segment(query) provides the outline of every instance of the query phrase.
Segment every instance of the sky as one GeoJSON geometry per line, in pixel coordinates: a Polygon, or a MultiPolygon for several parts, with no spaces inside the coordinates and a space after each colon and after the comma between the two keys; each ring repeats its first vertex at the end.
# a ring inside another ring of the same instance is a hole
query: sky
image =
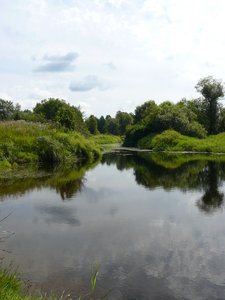
{"type": "Polygon", "coordinates": [[[0,97],[21,104],[22,109],[32,109],[38,101],[51,97],[64,99],[72,105],[80,106],[87,116],[93,114],[97,116],[109,114],[113,116],[118,110],[133,112],[136,106],[141,104],[148,100],[155,100],[157,104],[167,100],[176,102],[185,97],[189,99],[199,96],[194,88],[199,79],[210,75],[217,79],[225,79],[225,16],[225,0],[12,0],[0,0],[0,97]]]}

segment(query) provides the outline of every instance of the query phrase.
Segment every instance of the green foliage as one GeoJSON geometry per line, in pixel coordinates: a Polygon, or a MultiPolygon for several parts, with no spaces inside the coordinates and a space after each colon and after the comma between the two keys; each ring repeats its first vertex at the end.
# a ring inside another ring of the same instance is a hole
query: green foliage
{"type": "Polygon", "coordinates": [[[115,118],[117,122],[118,126],[118,131],[119,135],[124,135],[126,130],[126,127],[131,124],[132,124],[133,120],[133,119],[132,115],[126,112],[124,112],[118,111],[115,118]]]}
{"type": "Polygon", "coordinates": [[[181,136],[181,134],[173,130],[167,130],[160,134],[155,136],[152,140],[152,149],[158,151],[165,151],[170,150],[177,145],[177,141],[181,136]]]}
{"type": "MultiPolygon", "coordinates": [[[[136,146],[139,144],[139,140],[146,136],[150,134],[159,133],[165,130],[173,129],[185,135],[201,138],[204,138],[206,135],[206,131],[202,125],[197,122],[197,117],[195,113],[187,106],[185,102],[179,102],[178,104],[174,104],[168,101],[163,103],[158,106],[152,101],[150,101],[136,109],[136,114],[143,116],[138,122],[133,125],[127,126],[124,145],[127,146],[136,146]]],[[[137,116],[135,120],[138,120],[137,116]]]]}
{"type": "Polygon", "coordinates": [[[71,108],[67,107],[61,107],[58,111],[56,115],[56,121],[59,126],[64,127],[67,129],[71,130],[75,130],[76,124],[75,125],[75,120],[76,118],[75,113],[71,108]]]}
{"type": "Polygon", "coordinates": [[[83,115],[79,108],[71,105],[65,102],[65,100],[56,99],[52,98],[47,99],[49,100],[44,99],[46,100],[41,101],[41,103],[37,103],[33,111],[36,116],[39,116],[40,120],[44,118],[45,121],[50,121],[56,123],[60,126],[68,130],[74,130],[83,134],[87,134],[87,129],[83,119],[83,115]]]}
{"type": "Polygon", "coordinates": [[[220,114],[219,125],[219,132],[225,132],[225,108],[221,108],[220,114]]]}
{"type": "Polygon", "coordinates": [[[205,139],[201,139],[185,136],[173,130],[167,130],[157,135],[152,135],[146,136],[139,141],[138,146],[142,148],[150,149],[154,151],[185,151],[204,152],[225,153],[225,133],[223,133],[216,135],[209,136],[205,139]]]}
{"type": "MultiPolygon", "coordinates": [[[[97,121],[97,129],[100,133],[104,133],[114,135],[124,135],[125,133],[126,127],[133,122],[133,115],[129,113],[120,111],[119,110],[116,114],[115,118],[113,118],[109,115],[105,116],[107,117],[105,119],[102,115],[98,120],[97,118],[93,116],[97,121]]],[[[86,120],[89,121],[89,120],[90,119],[86,120]]],[[[90,129],[89,130],[91,133],[90,129]]]]}
{"type": "Polygon", "coordinates": [[[192,137],[205,138],[207,133],[212,134],[225,130],[225,114],[223,109],[217,101],[224,96],[224,86],[222,81],[216,80],[209,76],[200,80],[196,86],[197,91],[202,94],[203,98],[194,99],[190,101],[183,99],[176,104],[174,104],[168,101],[164,102],[157,106],[154,101],[148,101],[135,109],[134,118],[134,124],[127,127],[124,146],[132,146],[141,145],[140,139],[153,133],[160,133],[166,130],[172,129],[184,135],[192,137]]]}
{"type": "Polygon", "coordinates": [[[104,144],[114,144],[121,143],[122,141],[121,137],[119,136],[110,135],[104,134],[99,134],[94,136],[93,137],[92,135],[91,140],[97,144],[101,145],[104,144]]]}
{"type": "Polygon", "coordinates": [[[63,293],[62,296],[58,297],[50,296],[44,295],[46,296],[36,296],[26,295],[24,291],[23,290],[23,285],[19,278],[19,274],[15,272],[10,272],[4,268],[0,268],[0,299],[3,300],[58,300],[72,300],[70,296],[63,293]]]}
{"type": "Polygon", "coordinates": [[[138,123],[140,122],[147,116],[153,112],[157,109],[157,106],[154,101],[150,100],[151,101],[146,101],[145,103],[141,105],[136,107],[134,115],[134,123],[138,123]]]}
{"type": "Polygon", "coordinates": [[[106,122],[104,116],[102,116],[98,119],[97,120],[97,127],[99,132],[103,134],[104,132],[105,134],[105,124],[106,122]]]}
{"type": "Polygon", "coordinates": [[[6,160],[2,161],[0,161],[0,169],[1,171],[10,170],[11,168],[11,164],[6,160]]]}
{"type": "Polygon", "coordinates": [[[13,158],[14,150],[14,146],[12,142],[10,141],[8,142],[4,142],[0,144],[1,157],[4,159],[9,160],[7,161],[12,162],[13,158]]]}
{"type": "Polygon", "coordinates": [[[8,101],[6,100],[0,99],[0,120],[7,120],[11,119],[14,113],[18,108],[18,105],[16,105],[15,108],[12,101],[8,101]]]}
{"type": "Polygon", "coordinates": [[[152,142],[153,138],[157,135],[154,133],[152,133],[148,135],[143,137],[144,138],[139,139],[138,142],[137,147],[140,148],[152,149],[152,142]]]}
{"type": "Polygon", "coordinates": [[[42,136],[36,139],[36,143],[35,148],[37,154],[40,161],[45,162],[50,162],[50,163],[54,162],[58,162],[63,161],[63,158],[62,153],[63,149],[62,144],[61,144],[56,140],[50,137],[42,136]]]}
{"type": "Polygon", "coordinates": [[[18,274],[14,273],[16,272],[11,273],[6,270],[7,269],[0,268],[0,299],[9,300],[41,300],[42,298],[43,297],[39,297],[25,296],[23,292],[22,291],[22,285],[18,278],[18,274]]]}
{"type": "Polygon", "coordinates": [[[218,100],[224,96],[224,86],[221,80],[217,80],[215,79],[211,76],[210,76],[199,80],[199,81],[196,86],[196,90],[201,93],[203,97],[204,97],[202,101],[204,104],[205,109],[205,113],[204,115],[207,121],[207,126],[206,128],[209,134],[214,134],[218,132],[219,109],[219,107],[218,100]]]}
{"type": "Polygon", "coordinates": [[[46,120],[48,120],[55,121],[57,113],[60,109],[66,105],[66,102],[63,100],[51,98],[47,99],[49,100],[42,100],[41,103],[37,103],[34,109],[33,108],[34,113],[38,114],[43,115],[46,120]]]}
{"type": "Polygon", "coordinates": [[[91,298],[93,298],[96,285],[97,275],[98,277],[98,271],[99,263],[97,262],[95,270],[94,269],[92,266],[91,277],[91,298]]]}
{"type": "Polygon", "coordinates": [[[124,146],[133,147],[131,146],[136,146],[139,139],[140,139],[147,134],[147,129],[145,125],[140,124],[136,124],[134,125],[128,125],[126,129],[125,139],[124,142],[124,146]]]}
{"type": "Polygon", "coordinates": [[[97,126],[97,118],[93,115],[91,115],[86,121],[87,127],[90,133],[95,135],[96,134],[98,133],[97,126]]]}
{"type": "Polygon", "coordinates": [[[105,121],[105,131],[107,134],[118,135],[119,135],[119,127],[118,120],[114,118],[113,118],[109,115],[107,115],[105,121]]]}
{"type": "Polygon", "coordinates": [[[26,162],[35,162],[39,161],[43,162],[69,162],[81,160],[84,161],[92,161],[101,156],[99,147],[92,141],[88,140],[83,136],[77,133],[70,132],[64,133],[51,127],[50,125],[44,125],[32,123],[27,123],[23,121],[18,122],[4,122],[0,123],[0,161],[7,160],[11,165],[15,162],[20,164],[26,162]]]}
{"type": "Polygon", "coordinates": [[[150,119],[148,126],[151,132],[160,132],[169,129],[173,129],[183,134],[196,137],[203,138],[206,136],[206,131],[196,120],[196,116],[191,110],[184,106],[177,104],[173,104],[169,102],[164,102],[159,105],[157,112],[153,119],[150,119]]]}

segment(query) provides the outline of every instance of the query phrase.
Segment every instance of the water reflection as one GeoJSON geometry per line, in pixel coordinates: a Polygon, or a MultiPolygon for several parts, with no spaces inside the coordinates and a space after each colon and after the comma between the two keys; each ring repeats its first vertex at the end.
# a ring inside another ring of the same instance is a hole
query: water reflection
{"type": "Polygon", "coordinates": [[[77,192],[80,192],[84,184],[85,180],[84,176],[87,170],[94,168],[98,162],[94,164],[90,165],[74,165],[69,167],[57,166],[45,166],[41,165],[37,166],[26,166],[22,167],[17,170],[12,171],[5,174],[0,174],[0,200],[4,200],[8,197],[15,197],[24,195],[27,192],[29,192],[35,189],[49,188],[55,190],[60,195],[62,200],[68,200],[72,198],[77,192]]]}
{"type": "Polygon", "coordinates": [[[136,152],[132,154],[128,151],[121,151],[118,153],[109,153],[102,158],[102,165],[107,164],[108,165],[115,164],[118,170],[122,171],[123,170],[133,169],[133,173],[135,177],[136,183],[142,185],[151,190],[162,186],[166,190],[170,190],[177,188],[183,191],[200,191],[204,193],[202,197],[196,201],[198,207],[201,211],[209,214],[224,207],[224,193],[219,190],[225,178],[225,156],[198,155],[196,154],[177,154],[155,153],[146,153],[136,152]]]}
{"type": "Polygon", "coordinates": [[[204,188],[204,193],[202,197],[197,201],[197,205],[201,211],[208,213],[211,213],[219,209],[223,208],[224,202],[224,193],[219,191],[219,186],[221,186],[221,181],[222,181],[224,177],[223,176],[224,174],[220,172],[224,166],[211,161],[209,161],[204,168],[205,169],[201,172],[202,174],[202,180],[204,188]]]}

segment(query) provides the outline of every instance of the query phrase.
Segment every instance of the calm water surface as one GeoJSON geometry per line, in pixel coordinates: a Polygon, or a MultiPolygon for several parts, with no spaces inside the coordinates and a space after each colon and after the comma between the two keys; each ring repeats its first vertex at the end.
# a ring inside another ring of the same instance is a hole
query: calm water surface
{"type": "Polygon", "coordinates": [[[0,251],[0,256],[6,265],[10,262],[17,266],[24,279],[32,281],[34,291],[54,291],[60,294],[63,290],[70,291],[73,297],[90,290],[90,280],[91,266],[99,260],[99,276],[97,282],[97,294],[101,295],[109,289],[114,288],[108,299],[225,299],[225,215],[224,210],[225,176],[225,156],[217,157],[194,155],[165,155],[120,151],[105,154],[101,163],[92,168],[74,168],[70,170],[24,170],[16,175],[0,180],[0,219],[12,211],[14,212],[1,224],[0,234],[4,235],[4,230],[16,233],[0,242],[0,248],[10,252],[0,251]]]}

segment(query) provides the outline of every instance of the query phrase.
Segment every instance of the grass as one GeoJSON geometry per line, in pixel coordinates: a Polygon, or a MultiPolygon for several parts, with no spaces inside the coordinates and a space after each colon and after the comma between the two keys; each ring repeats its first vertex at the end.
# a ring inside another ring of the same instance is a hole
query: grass
{"type": "Polygon", "coordinates": [[[9,273],[6,269],[0,268],[0,299],[3,300],[38,300],[45,299],[42,297],[38,297],[26,295],[24,294],[21,281],[18,278],[18,274],[14,273],[9,273]]]}
{"type": "Polygon", "coordinates": [[[196,152],[217,153],[225,153],[225,133],[221,133],[217,135],[211,135],[204,139],[201,139],[185,136],[173,130],[166,130],[160,134],[156,135],[151,134],[143,138],[138,141],[138,147],[143,148],[150,149],[154,151],[185,151],[196,152]]]}
{"type": "Polygon", "coordinates": [[[122,142],[122,138],[119,136],[110,135],[104,134],[100,134],[98,135],[92,135],[91,140],[97,144],[101,145],[106,144],[113,144],[120,143],[122,142]]]}
{"type": "Polygon", "coordinates": [[[68,163],[81,161],[92,162],[101,156],[101,152],[99,146],[94,141],[74,132],[70,132],[66,133],[56,129],[50,125],[34,123],[27,123],[24,121],[12,121],[8,122],[0,122],[0,170],[6,170],[13,166],[17,166],[17,164],[42,162],[59,163],[68,163]]]}
{"type": "MultiPolygon", "coordinates": [[[[24,292],[24,288],[22,283],[19,278],[19,274],[15,272],[10,273],[7,269],[0,267],[0,300],[72,300],[70,294],[66,294],[64,293],[59,297],[45,295],[43,296],[36,296],[28,295],[24,292]]],[[[95,269],[92,266],[91,279],[91,291],[83,296],[77,296],[76,299],[83,300],[81,299],[100,300],[105,300],[111,292],[111,290],[107,291],[104,295],[99,298],[96,298],[95,295],[96,284],[98,273],[98,268],[99,266],[97,262],[95,269]]]]}

